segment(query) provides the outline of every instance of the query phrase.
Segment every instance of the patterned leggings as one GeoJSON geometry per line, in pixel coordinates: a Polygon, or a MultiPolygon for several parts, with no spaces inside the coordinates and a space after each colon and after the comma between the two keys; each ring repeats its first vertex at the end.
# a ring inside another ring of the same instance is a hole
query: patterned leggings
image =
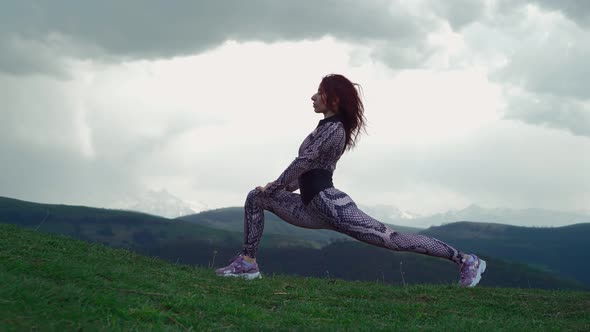
{"type": "Polygon", "coordinates": [[[243,255],[255,258],[264,228],[264,210],[270,211],[285,221],[296,226],[311,229],[328,229],[343,233],[361,241],[384,248],[397,251],[407,251],[444,258],[459,264],[464,254],[440,240],[422,235],[412,234],[401,234],[391,229],[382,223],[366,214],[358,208],[354,201],[345,193],[332,186],[318,193],[307,206],[302,203],[300,195],[283,190],[270,195],[257,189],[251,190],[248,194],[245,204],[244,237],[243,255]]]}

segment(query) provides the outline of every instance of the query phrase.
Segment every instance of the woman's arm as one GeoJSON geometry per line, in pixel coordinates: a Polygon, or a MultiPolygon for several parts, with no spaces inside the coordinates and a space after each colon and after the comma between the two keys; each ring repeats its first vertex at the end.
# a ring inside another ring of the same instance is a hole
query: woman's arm
{"type": "MultiPolygon", "coordinates": [[[[298,181],[294,181],[289,184],[285,186],[285,190],[290,192],[294,192],[295,190],[299,189],[299,183],[298,181]]],[[[260,190],[265,191],[267,187],[273,184],[273,182],[269,182],[265,187],[258,186],[257,189],[262,189],[260,190]]]]}
{"type": "Polygon", "coordinates": [[[297,180],[292,182],[285,187],[285,191],[286,190],[290,192],[293,192],[298,189],[299,189],[299,182],[297,180]]]}
{"type": "Polygon", "coordinates": [[[287,168],[283,171],[281,175],[264,190],[270,193],[286,188],[289,184],[290,190],[292,182],[297,182],[299,176],[307,171],[316,167],[322,154],[339,147],[344,135],[344,131],[339,122],[331,122],[320,127],[319,131],[312,141],[299,156],[295,158],[287,168]]]}

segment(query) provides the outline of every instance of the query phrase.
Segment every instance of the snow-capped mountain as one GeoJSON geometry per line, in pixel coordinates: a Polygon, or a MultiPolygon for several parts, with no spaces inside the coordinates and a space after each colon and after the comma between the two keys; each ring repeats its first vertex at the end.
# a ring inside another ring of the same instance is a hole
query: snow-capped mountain
{"type": "Polygon", "coordinates": [[[575,212],[557,211],[535,208],[521,209],[499,208],[487,208],[472,204],[461,210],[452,210],[442,213],[435,214],[430,216],[415,219],[416,226],[426,227],[459,221],[469,221],[508,224],[519,226],[539,227],[562,226],[580,223],[586,223],[590,222],[590,215],[582,212],[575,212]]]}
{"type": "Polygon", "coordinates": [[[395,223],[401,225],[405,225],[412,226],[412,220],[421,216],[415,213],[399,209],[393,206],[382,204],[373,205],[369,206],[370,205],[357,204],[359,208],[370,216],[382,222],[387,223],[395,223]]]}
{"type": "Polygon", "coordinates": [[[429,216],[422,216],[418,214],[402,210],[392,206],[382,204],[369,206],[358,204],[359,208],[372,217],[384,223],[413,227],[423,228],[461,221],[468,221],[507,224],[519,226],[539,227],[562,226],[580,223],[590,223],[590,214],[586,211],[573,212],[559,211],[532,208],[526,209],[492,208],[487,208],[472,204],[461,210],[450,210],[446,212],[434,214],[429,216]]]}
{"type": "Polygon", "coordinates": [[[207,204],[200,202],[186,202],[171,194],[165,189],[158,191],[147,191],[134,196],[129,196],[113,204],[111,208],[137,211],[170,218],[175,218],[204,211],[208,209],[207,204]]]}

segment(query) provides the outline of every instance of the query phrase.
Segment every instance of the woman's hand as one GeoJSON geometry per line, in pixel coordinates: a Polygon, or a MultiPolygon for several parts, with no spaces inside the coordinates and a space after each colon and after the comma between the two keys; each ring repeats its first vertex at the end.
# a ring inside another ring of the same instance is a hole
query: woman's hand
{"type": "Polygon", "coordinates": [[[264,187],[259,186],[255,188],[258,189],[260,189],[262,193],[263,192],[267,189],[268,185],[269,186],[273,183],[271,182],[267,183],[264,187]]]}

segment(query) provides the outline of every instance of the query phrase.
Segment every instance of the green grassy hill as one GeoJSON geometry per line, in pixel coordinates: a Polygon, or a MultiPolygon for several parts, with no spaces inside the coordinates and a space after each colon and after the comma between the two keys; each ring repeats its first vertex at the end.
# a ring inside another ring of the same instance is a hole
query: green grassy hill
{"type": "Polygon", "coordinates": [[[584,292],[479,287],[468,289],[451,286],[422,285],[399,287],[373,282],[351,282],[327,278],[304,278],[276,275],[253,281],[221,278],[215,276],[212,270],[169,263],[159,259],[140,256],[126,250],[110,248],[60,236],[41,233],[11,225],[0,225],[0,331],[40,330],[170,331],[229,330],[406,330],[511,330],[515,331],[546,330],[590,331],[590,293],[584,292]]]}
{"type": "MultiPolygon", "coordinates": [[[[45,231],[73,236],[78,238],[122,248],[134,248],[157,243],[164,244],[168,241],[186,241],[197,237],[202,238],[206,237],[215,242],[237,240],[241,241],[243,226],[243,208],[225,208],[208,211],[198,214],[175,219],[170,219],[139,212],[69,205],[36,203],[0,196],[0,222],[12,223],[45,231]]],[[[349,240],[347,236],[332,231],[303,229],[290,225],[269,212],[265,212],[266,219],[265,232],[265,242],[278,247],[291,246],[320,248],[336,240],[349,240]]]]}
{"type": "MultiPolygon", "coordinates": [[[[33,228],[42,231],[66,235],[93,242],[98,242],[114,247],[131,249],[148,248],[163,248],[187,242],[191,243],[196,239],[212,244],[232,245],[242,241],[243,234],[235,232],[230,232],[180,220],[170,219],[138,212],[88,207],[84,206],[73,206],[57,204],[46,204],[24,201],[0,196],[0,223],[10,223],[33,228]]],[[[327,243],[299,236],[275,234],[269,234],[265,239],[265,244],[276,247],[287,247],[291,246],[319,248],[327,243]]]]}
{"type": "MultiPolygon", "coordinates": [[[[305,276],[320,277],[328,276],[350,280],[377,280],[399,286],[421,284],[426,283],[444,285],[455,284],[458,279],[458,267],[454,264],[447,260],[408,252],[396,252],[373,246],[360,242],[347,241],[334,243],[319,250],[308,249],[262,250],[258,257],[261,265],[265,270],[305,276]]],[[[561,277],[524,264],[504,261],[493,257],[481,256],[487,263],[488,268],[480,284],[489,287],[507,287],[590,290],[589,288],[574,280],[561,277]]]]}

